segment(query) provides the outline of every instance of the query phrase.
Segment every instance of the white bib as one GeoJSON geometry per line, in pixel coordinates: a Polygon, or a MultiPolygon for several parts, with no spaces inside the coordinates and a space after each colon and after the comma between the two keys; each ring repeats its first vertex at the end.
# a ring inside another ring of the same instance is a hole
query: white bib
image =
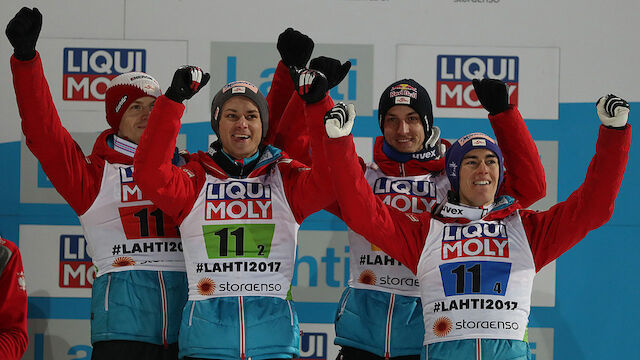
{"type": "Polygon", "coordinates": [[[189,299],[194,300],[230,296],[266,296],[288,298],[294,267],[298,227],[286,198],[280,171],[276,165],[270,174],[248,179],[220,179],[207,174],[205,183],[192,209],[180,225],[189,285],[189,299]]]}
{"type": "MultiPolygon", "coordinates": [[[[420,296],[419,281],[409,269],[358,234],[349,228],[348,235],[350,246],[350,273],[349,286],[357,288],[375,290],[394,293],[406,296],[420,296]]],[[[375,193],[384,203],[404,212],[415,213],[420,213],[431,210],[435,203],[444,199],[449,188],[446,175],[440,175],[428,174],[416,176],[395,177],[387,176],[374,164],[369,164],[365,172],[365,178],[375,193]]]]}
{"type": "Polygon", "coordinates": [[[432,219],[430,223],[430,230],[418,266],[418,277],[423,286],[421,295],[425,327],[425,344],[453,340],[483,338],[524,340],[530,308],[530,299],[535,271],[533,256],[520,218],[517,212],[500,221],[475,220],[467,224],[445,223],[432,219]]]}
{"type": "Polygon", "coordinates": [[[177,226],[170,217],[166,215],[150,201],[145,199],[140,189],[135,183],[132,176],[133,169],[131,165],[105,163],[101,186],[98,195],[89,209],[79,218],[84,230],[89,246],[88,250],[98,270],[97,277],[110,272],[130,270],[185,271],[182,247],[177,226]]]}

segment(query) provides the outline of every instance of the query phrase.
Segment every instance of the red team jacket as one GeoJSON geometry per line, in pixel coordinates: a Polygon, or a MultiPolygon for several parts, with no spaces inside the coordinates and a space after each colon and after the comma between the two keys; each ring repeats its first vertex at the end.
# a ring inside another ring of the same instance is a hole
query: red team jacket
{"type": "MultiPolygon", "coordinates": [[[[626,166],[631,137],[631,125],[622,130],[600,127],[595,156],[590,163],[584,183],[565,200],[542,212],[527,210],[519,210],[520,215],[531,249],[537,271],[572,247],[585,237],[588,232],[605,224],[613,214],[615,199],[619,191],[626,166]]],[[[349,226],[390,255],[400,261],[415,273],[429,229],[431,214],[427,212],[420,214],[413,214],[415,221],[396,209],[385,205],[373,195],[369,186],[360,172],[359,165],[350,136],[334,139],[326,139],[327,155],[338,154],[346,156],[345,167],[333,169],[334,187],[338,196],[342,196],[340,205],[342,212],[349,226]]],[[[517,210],[510,206],[509,211],[517,210]]]]}
{"type": "Polygon", "coordinates": [[[106,141],[107,135],[116,134],[115,130],[109,129],[100,134],[95,143],[91,155],[86,156],[68,132],[62,125],[51,96],[48,84],[45,78],[39,53],[30,61],[20,61],[11,56],[11,65],[17,102],[22,122],[22,129],[26,139],[26,144],[41,164],[51,183],[78,215],[84,214],[92,204],[100,191],[105,161],[128,165],[133,163],[133,158],[120,153],[109,147],[106,141]]]}
{"type": "Polygon", "coordinates": [[[27,327],[27,296],[24,277],[24,273],[21,256],[18,248],[14,243],[0,238],[0,358],[8,360],[20,359],[23,354],[26,350],[28,342],[27,327]]]}
{"type": "MultiPolygon", "coordinates": [[[[186,107],[162,96],[157,100],[142,138],[135,159],[135,176],[136,181],[153,202],[166,213],[171,216],[180,224],[189,213],[205,181],[205,173],[223,179],[229,177],[211,158],[207,153],[201,151],[192,155],[190,161],[182,168],[174,167],[170,161],[175,145],[176,137],[180,128],[180,119],[186,107]]],[[[295,218],[298,223],[311,214],[327,206],[331,190],[315,171],[283,154],[276,163],[282,174],[286,196],[295,218]]],[[[328,95],[325,99],[311,106],[318,114],[323,114],[334,105],[328,95]]],[[[248,177],[258,176],[268,170],[266,167],[257,167],[248,177]]],[[[324,153],[318,151],[316,162],[325,162],[324,153]]],[[[319,137],[316,141],[322,141],[319,137]]]]}

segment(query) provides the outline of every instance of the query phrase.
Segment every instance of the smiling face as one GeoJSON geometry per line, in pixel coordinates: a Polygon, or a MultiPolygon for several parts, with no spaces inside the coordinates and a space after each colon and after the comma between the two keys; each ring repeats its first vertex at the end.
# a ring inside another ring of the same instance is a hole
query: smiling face
{"type": "Polygon", "coordinates": [[[156,99],[156,98],[148,96],[144,97],[141,97],[131,103],[122,116],[121,122],[120,122],[117,134],[120,138],[125,138],[134,143],[138,144],[141,136],[146,127],[148,118],[156,99]]]}
{"type": "Polygon", "coordinates": [[[388,110],[384,117],[383,128],[383,132],[384,138],[388,144],[392,146],[397,151],[405,153],[413,153],[423,149],[425,138],[424,128],[419,114],[412,108],[406,105],[395,105],[388,110]]]}
{"type": "Polygon", "coordinates": [[[479,207],[491,204],[494,200],[497,190],[499,175],[499,160],[495,153],[487,149],[476,149],[470,151],[464,156],[460,166],[459,177],[460,181],[459,185],[460,203],[479,207]]]}
{"type": "Polygon", "coordinates": [[[223,104],[220,116],[218,134],[224,151],[231,156],[237,159],[247,158],[255,154],[261,141],[262,136],[262,123],[258,108],[254,102],[243,96],[233,96],[223,104]]]}

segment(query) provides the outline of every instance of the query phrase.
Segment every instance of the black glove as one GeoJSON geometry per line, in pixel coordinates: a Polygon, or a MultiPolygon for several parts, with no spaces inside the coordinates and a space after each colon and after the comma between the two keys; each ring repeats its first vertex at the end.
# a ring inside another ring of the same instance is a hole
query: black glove
{"type": "Polygon", "coordinates": [[[351,62],[347,61],[342,65],[339,60],[333,58],[321,56],[311,60],[309,67],[310,69],[317,70],[324,74],[327,78],[328,84],[328,88],[330,89],[336,86],[344,79],[348,72],[351,66],[351,62]]]}
{"type": "Polygon", "coordinates": [[[300,69],[291,66],[290,72],[296,91],[305,102],[309,104],[315,103],[321,100],[325,97],[328,90],[328,82],[326,77],[321,72],[304,68],[300,69]]]}
{"type": "Polygon", "coordinates": [[[284,64],[289,67],[294,66],[300,68],[306,67],[307,63],[311,56],[314,47],[314,43],[312,39],[298,31],[291,28],[288,28],[278,36],[277,49],[284,64]]]}
{"type": "Polygon", "coordinates": [[[29,60],[34,58],[36,54],[35,48],[38,37],[42,27],[42,15],[37,8],[30,9],[24,6],[8,24],[5,31],[6,35],[14,49],[14,55],[16,59],[23,61],[29,60]]]}
{"type": "Polygon", "coordinates": [[[490,115],[495,115],[509,109],[509,105],[508,100],[509,96],[508,91],[508,86],[500,80],[496,79],[483,78],[482,80],[474,79],[472,81],[477,97],[482,106],[488,111],[490,115]]]}
{"type": "Polygon", "coordinates": [[[164,94],[166,97],[176,102],[182,103],[183,101],[191,98],[202,88],[207,84],[210,79],[210,73],[204,73],[203,70],[196,66],[184,65],[175,71],[171,84],[164,94]]]}

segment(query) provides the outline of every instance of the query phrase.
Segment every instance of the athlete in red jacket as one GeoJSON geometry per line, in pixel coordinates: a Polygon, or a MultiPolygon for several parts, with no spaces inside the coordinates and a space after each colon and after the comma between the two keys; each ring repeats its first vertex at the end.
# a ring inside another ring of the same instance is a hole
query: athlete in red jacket
{"type": "MultiPolygon", "coordinates": [[[[410,271],[376,247],[372,247],[363,237],[349,230],[350,275],[349,286],[343,292],[335,318],[336,344],[342,346],[339,359],[418,359],[424,336],[418,281],[410,271]]],[[[386,203],[406,212],[419,213],[430,210],[435,202],[445,200],[449,184],[444,173],[444,150],[437,152],[441,148],[438,127],[434,126],[429,95],[419,83],[409,78],[392,83],[380,96],[379,125],[384,135],[375,139],[373,163],[362,165],[365,176],[376,194],[386,203]]],[[[529,206],[545,195],[544,173],[536,147],[517,108],[508,104],[507,86],[499,80],[484,79],[473,83],[481,104],[490,112],[489,119],[498,139],[505,150],[508,166],[508,175],[500,191],[516,198],[523,207],[529,206]]],[[[293,158],[313,167],[320,165],[311,162],[309,143],[323,133],[323,123],[316,121],[301,121],[306,106],[298,96],[291,96],[294,91],[288,69],[293,66],[304,66],[310,58],[313,41],[298,31],[287,29],[278,38],[277,48],[281,56],[275,72],[267,99],[276,116],[270,119],[269,130],[274,145],[283,149],[293,158]],[[284,109],[282,98],[291,99],[284,109]]],[[[336,59],[318,57],[312,59],[309,66],[324,73],[332,85],[338,82],[348,73],[350,62],[341,63],[336,59]]],[[[341,216],[336,202],[326,210],[341,216]]],[[[449,144],[445,139],[442,144],[449,144]]]]}
{"type": "Polygon", "coordinates": [[[18,247],[11,242],[0,238],[0,358],[8,360],[19,360],[26,350],[28,342],[27,325],[27,297],[24,274],[21,256],[18,247]]]}
{"type": "MultiPolygon", "coordinates": [[[[167,92],[157,100],[135,156],[135,179],[145,193],[179,224],[189,284],[189,300],[184,310],[179,339],[180,356],[189,359],[253,358],[268,359],[297,357],[299,350],[299,325],[290,291],[295,262],[297,231],[301,222],[310,214],[324,208],[330,200],[331,188],[314,170],[290,158],[278,148],[261,143],[267,133],[269,112],[266,100],[255,85],[245,81],[235,81],[224,86],[214,97],[212,102],[211,125],[218,138],[207,151],[194,154],[186,165],[180,168],[173,166],[169,160],[180,126],[180,119],[185,108],[182,102],[192,97],[200,88],[199,81],[188,69],[178,69],[167,92]]],[[[321,117],[334,104],[327,95],[326,80],[320,73],[302,71],[294,75],[301,81],[300,89],[309,89],[314,96],[303,96],[311,103],[308,107],[321,117]]],[[[316,152],[313,161],[323,164],[323,152],[316,152]]]]}
{"type": "MultiPolygon", "coordinates": [[[[6,33],[14,49],[11,64],[14,88],[26,144],[38,160],[54,187],[77,214],[88,242],[88,250],[97,269],[97,276],[92,285],[91,324],[92,359],[176,359],[178,350],[177,341],[180,315],[186,298],[186,278],[180,239],[175,224],[154,205],[139,189],[133,179],[133,156],[155,100],[161,93],[159,85],[154,78],[141,72],[126,73],[113,78],[105,93],[106,120],[110,127],[98,136],[91,154],[86,156],[64,127],[56,110],[42,66],[40,55],[35,49],[43,18],[37,9],[22,8],[8,25],[6,33]]],[[[171,161],[177,164],[185,162],[173,148],[171,161]]]]}
{"type": "Polygon", "coordinates": [[[419,278],[425,329],[423,356],[429,359],[526,359],[531,355],[525,338],[533,279],[536,272],[580,241],[588,232],[601,226],[611,217],[628,158],[631,136],[631,126],[627,124],[628,104],[617,96],[609,95],[598,100],[597,107],[601,123],[595,154],[588,169],[584,183],[565,200],[542,212],[523,210],[511,197],[495,197],[503,177],[502,154],[494,140],[481,133],[473,133],[460,138],[446,153],[446,172],[453,191],[449,200],[436,206],[433,211],[420,214],[407,214],[385,204],[375,196],[362,174],[349,134],[355,114],[345,112],[341,114],[329,113],[325,118],[327,156],[335,160],[331,164],[331,175],[344,220],[351,228],[407,266],[419,278]]]}

